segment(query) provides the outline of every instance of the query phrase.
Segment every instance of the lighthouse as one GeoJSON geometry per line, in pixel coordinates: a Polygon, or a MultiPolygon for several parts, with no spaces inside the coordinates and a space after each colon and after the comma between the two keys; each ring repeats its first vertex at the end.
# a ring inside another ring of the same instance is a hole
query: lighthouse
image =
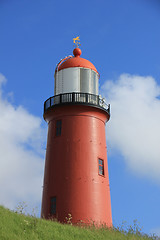
{"type": "Polygon", "coordinates": [[[81,57],[81,50],[77,46],[73,51],[73,56],[66,57],[57,64],[54,76],[54,95],[45,101],[44,106],[44,118],[48,125],[48,131],[43,190],[41,216],[47,219],[54,218],[63,223],[67,222],[68,216],[72,217],[72,223],[75,224],[82,222],[86,224],[93,224],[99,225],[104,224],[110,228],[112,225],[111,204],[107,157],[107,151],[105,129],[105,125],[110,117],[110,105],[106,104],[104,99],[100,96],[98,88],[99,84],[99,73],[93,64],[89,61],[81,57]]]}

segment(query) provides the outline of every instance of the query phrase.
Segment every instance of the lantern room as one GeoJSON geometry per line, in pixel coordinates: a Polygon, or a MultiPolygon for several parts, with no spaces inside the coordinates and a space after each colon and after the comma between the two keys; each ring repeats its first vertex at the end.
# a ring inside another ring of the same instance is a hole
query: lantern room
{"type": "Polygon", "coordinates": [[[88,93],[96,95],[98,95],[98,87],[99,75],[96,68],[95,67],[91,62],[85,59],[80,57],[81,53],[81,51],[79,48],[75,48],[73,51],[74,56],[71,56],[67,57],[60,61],[56,68],[55,73],[54,91],[54,95],[59,95],[59,94],[75,92],[84,93],[88,93]]]}
{"type": "Polygon", "coordinates": [[[66,57],[59,62],[56,67],[54,77],[54,96],[46,100],[44,104],[44,112],[51,108],[52,108],[56,105],[63,104],[82,104],[91,105],[95,107],[101,108],[108,113],[108,120],[110,115],[110,105],[105,103],[105,99],[100,96],[98,91],[99,83],[99,74],[97,70],[93,64],[89,61],[85,59],[80,57],[82,51],[78,48],[76,48],[72,51],[74,56],[70,56],[66,57]]]}

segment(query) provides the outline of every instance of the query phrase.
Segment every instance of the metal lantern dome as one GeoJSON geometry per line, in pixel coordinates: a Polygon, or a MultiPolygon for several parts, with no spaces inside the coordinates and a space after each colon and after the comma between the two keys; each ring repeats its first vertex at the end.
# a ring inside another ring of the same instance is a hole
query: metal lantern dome
{"type": "Polygon", "coordinates": [[[95,67],[91,62],[85,59],[80,57],[81,53],[81,51],[78,47],[73,50],[74,57],[70,56],[63,59],[57,66],[55,72],[55,77],[54,94],[57,95],[62,93],[77,92],[84,92],[98,95],[98,83],[99,75],[96,68],[95,67]]]}

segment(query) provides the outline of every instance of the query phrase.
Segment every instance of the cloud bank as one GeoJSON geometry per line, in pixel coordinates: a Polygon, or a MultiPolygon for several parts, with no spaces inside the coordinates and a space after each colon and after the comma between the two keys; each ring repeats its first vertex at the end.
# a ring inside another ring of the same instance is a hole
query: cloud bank
{"type": "Polygon", "coordinates": [[[123,156],[128,167],[133,171],[141,176],[145,176],[160,183],[160,86],[156,82],[154,78],[150,76],[142,76],[123,74],[115,81],[110,80],[105,82],[101,89],[107,100],[107,102],[111,103],[111,119],[107,125],[107,139],[112,151],[118,151],[123,156]]]}
{"type": "Polygon", "coordinates": [[[3,205],[9,208],[13,209],[17,206],[18,202],[24,201],[28,204],[33,206],[37,206],[41,198],[43,181],[44,153],[42,149],[42,145],[44,144],[45,134],[45,130],[41,126],[41,119],[32,115],[26,111],[24,107],[20,106],[14,107],[4,95],[2,90],[2,86],[6,83],[5,77],[0,73],[0,193],[0,205],[3,205]]]}

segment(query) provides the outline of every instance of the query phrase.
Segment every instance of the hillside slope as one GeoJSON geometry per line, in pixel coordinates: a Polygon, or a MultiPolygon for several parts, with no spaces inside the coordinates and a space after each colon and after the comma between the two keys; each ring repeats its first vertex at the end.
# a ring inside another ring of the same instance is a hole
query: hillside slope
{"type": "Polygon", "coordinates": [[[0,207],[0,240],[23,240],[27,239],[34,240],[71,240],[75,239],[77,240],[81,239],[86,240],[123,240],[127,239],[129,240],[152,239],[156,238],[151,238],[147,236],[142,236],[141,234],[127,233],[123,233],[117,230],[109,230],[104,228],[100,229],[90,228],[84,228],[76,226],[72,226],[68,224],[61,224],[57,222],[49,221],[44,220],[15,213],[1,206],[0,207]]]}

